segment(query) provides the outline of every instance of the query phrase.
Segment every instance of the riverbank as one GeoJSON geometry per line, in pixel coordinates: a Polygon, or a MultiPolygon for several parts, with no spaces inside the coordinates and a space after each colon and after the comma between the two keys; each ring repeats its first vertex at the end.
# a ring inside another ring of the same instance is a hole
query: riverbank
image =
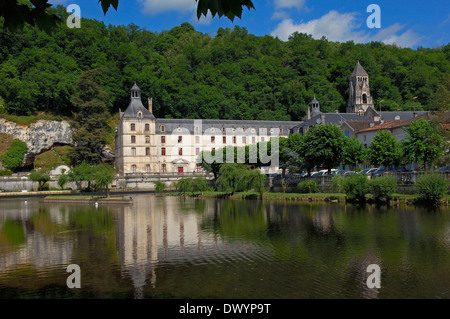
{"type": "Polygon", "coordinates": [[[132,197],[115,196],[109,197],[100,196],[78,195],[66,196],[62,195],[62,196],[55,195],[53,196],[48,196],[44,198],[44,203],[77,203],[75,204],[83,203],[96,205],[105,204],[132,204],[133,202],[132,197]]]}
{"type": "MultiPolygon", "coordinates": [[[[207,191],[200,193],[187,193],[183,196],[186,196],[201,198],[224,198],[237,200],[250,199],[259,199],[273,201],[306,202],[321,202],[342,203],[346,203],[346,195],[343,193],[310,193],[306,194],[298,193],[265,192],[262,196],[256,192],[241,192],[229,195],[223,192],[211,191],[207,191]]],[[[420,195],[404,194],[394,194],[390,204],[395,206],[403,204],[408,205],[415,205],[420,195]]],[[[450,195],[446,194],[440,201],[442,205],[448,206],[450,199],[450,195]]],[[[184,194],[176,193],[166,193],[163,195],[172,196],[182,196],[184,194]]],[[[370,194],[367,197],[367,203],[375,203],[373,198],[370,194]]]]}

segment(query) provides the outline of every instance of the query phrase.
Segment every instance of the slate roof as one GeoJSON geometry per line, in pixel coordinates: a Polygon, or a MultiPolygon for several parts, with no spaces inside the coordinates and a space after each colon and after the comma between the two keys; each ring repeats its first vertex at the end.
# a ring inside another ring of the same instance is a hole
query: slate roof
{"type": "Polygon", "coordinates": [[[319,119],[321,122],[321,116],[325,116],[325,124],[330,124],[330,123],[338,125],[345,121],[352,120],[370,120],[366,118],[355,113],[322,113],[322,114],[311,117],[311,119],[304,121],[303,125],[306,126],[311,126],[319,124],[323,124],[318,122],[319,119]]]}
{"type": "Polygon", "coordinates": [[[422,116],[426,114],[428,112],[426,111],[415,111],[417,112],[411,111],[380,111],[382,112],[378,112],[381,116],[382,119],[386,122],[386,121],[403,120],[413,119],[415,115],[413,113],[417,113],[418,116],[422,116]]]}
{"type": "MultiPolygon", "coordinates": [[[[276,129],[283,128],[283,135],[288,133],[292,128],[303,124],[303,121],[269,121],[247,120],[222,120],[200,119],[174,119],[156,118],[156,126],[155,130],[157,134],[161,133],[161,125],[165,125],[165,132],[171,133],[179,128],[182,128],[182,132],[192,134],[194,133],[194,127],[197,120],[201,125],[202,133],[211,128],[216,128],[217,133],[221,133],[223,127],[232,129],[235,128],[237,133],[242,133],[243,126],[246,130],[245,132],[248,133],[248,129],[255,128],[255,129],[264,128],[268,129],[272,128],[276,129]]],[[[259,130],[256,130],[255,134],[259,134],[259,130]]]]}
{"type": "Polygon", "coordinates": [[[121,116],[123,118],[137,118],[137,115],[140,110],[142,113],[142,118],[153,119],[155,119],[154,115],[147,109],[143,105],[141,100],[140,91],[139,87],[135,83],[131,89],[131,93],[135,91],[139,94],[135,97],[132,96],[130,100],[129,106],[127,108],[121,116]]]}
{"type": "Polygon", "coordinates": [[[359,61],[360,60],[358,60],[353,72],[351,76],[351,77],[360,76],[368,76],[368,74],[361,65],[359,61]]]}
{"type": "Polygon", "coordinates": [[[364,120],[349,120],[344,122],[355,132],[357,132],[364,129],[369,128],[371,124],[374,126],[378,124],[379,124],[379,122],[364,120]]]}

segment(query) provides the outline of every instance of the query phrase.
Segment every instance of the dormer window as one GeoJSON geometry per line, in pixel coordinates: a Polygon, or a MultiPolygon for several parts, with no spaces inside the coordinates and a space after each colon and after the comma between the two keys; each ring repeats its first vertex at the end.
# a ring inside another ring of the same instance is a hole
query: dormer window
{"type": "Polygon", "coordinates": [[[137,111],[137,116],[138,118],[142,118],[142,113],[140,110],[138,113],[137,111]]]}
{"type": "Polygon", "coordinates": [[[163,125],[160,126],[160,131],[163,132],[165,132],[165,126],[163,125]]]}

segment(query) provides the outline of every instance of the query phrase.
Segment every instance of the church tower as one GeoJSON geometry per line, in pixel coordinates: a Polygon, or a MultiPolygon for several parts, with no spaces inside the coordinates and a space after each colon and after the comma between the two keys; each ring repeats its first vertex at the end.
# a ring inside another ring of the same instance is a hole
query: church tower
{"type": "Polygon", "coordinates": [[[353,72],[349,79],[349,98],[346,113],[356,113],[362,115],[366,112],[369,107],[374,108],[372,97],[370,94],[369,77],[368,73],[365,71],[358,60],[353,72]]]}

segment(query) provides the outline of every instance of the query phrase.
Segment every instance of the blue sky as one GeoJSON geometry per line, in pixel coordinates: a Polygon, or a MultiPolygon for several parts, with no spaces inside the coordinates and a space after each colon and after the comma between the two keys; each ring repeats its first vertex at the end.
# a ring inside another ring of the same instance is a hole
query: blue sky
{"type": "Polygon", "coordinates": [[[236,18],[233,23],[224,17],[207,17],[196,20],[196,0],[119,0],[118,12],[111,8],[105,16],[97,0],[50,0],[50,3],[67,5],[76,4],[80,6],[82,17],[100,20],[107,24],[122,25],[133,23],[153,32],[167,30],[186,22],[191,23],[197,31],[214,34],[219,27],[231,28],[236,25],[247,28],[248,32],[257,35],[271,35],[285,41],[292,32],[297,31],[310,34],[315,38],[327,37],[331,41],[353,41],[359,43],[374,41],[381,41],[390,44],[394,43],[401,47],[435,47],[450,43],[450,0],[444,0],[365,0],[350,0],[346,1],[326,0],[253,0],[256,10],[245,8],[241,19],[236,18]],[[373,12],[367,12],[368,4],[377,4],[380,9],[381,28],[368,28],[366,20],[373,12]]]}

